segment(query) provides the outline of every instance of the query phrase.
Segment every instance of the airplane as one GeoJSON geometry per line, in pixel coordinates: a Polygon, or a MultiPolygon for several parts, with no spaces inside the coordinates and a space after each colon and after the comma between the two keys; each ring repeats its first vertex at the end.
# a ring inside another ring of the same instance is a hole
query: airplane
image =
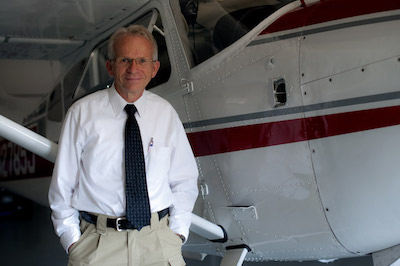
{"type": "Polygon", "coordinates": [[[182,121],[193,149],[199,169],[199,197],[195,205],[192,232],[183,249],[185,256],[202,260],[207,255],[223,256],[221,265],[242,265],[243,261],[328,261],[372,254],[375,266],[392,265],[400,258],[400,199],[397,194],[400,187],[400,0],[264,0],[250,1],[228,0],[192,0],[78,1],[45,5],[42,0],[34,0],[25,10],[17,9],[23,1],[14,1],[0,8],[7,17],[0,25],[3,45],[0,49],[2,58],[46,60],[57,61],[61,68],[57,84],[22,123],[28,130],[0,115],[0,133],[5,139],[0,142],[0,186],[47,206],[47,191],[57,148],[56,144],[66,110],[75,100],[112,84],[105,67],[107,40],[115,29],[131,24],[143,24],[152,32],[158,43],[161,69],[147,89],[165,98],[174,106],[182,121]]]}

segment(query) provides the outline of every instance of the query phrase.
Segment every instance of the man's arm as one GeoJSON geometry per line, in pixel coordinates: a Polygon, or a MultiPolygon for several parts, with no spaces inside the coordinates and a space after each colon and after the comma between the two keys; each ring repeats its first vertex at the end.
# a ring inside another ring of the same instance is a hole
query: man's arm
{"type": "Polygon", "coordinates": [[[170,209],[170,228],[176,233],[183,236],[186,240],[188,238],[190,223],[191,225],[191,215],[198,193],[197,179],[198,177],[198,171],[195,159],[184,129],[180,120],[177,118],[174,143],[175,143],[172,155],[170,172],[169,177],[169,183],[174,196],[174,202],[170,209]]]}
{"type": "Polygon", "coordinates": [[[49,190],[49,203],[52,210],[52,214],[51,216],[56,234],[60,237],[60,241],[63,247],[68,254],[69,247],[79,239],[81,234],[79,227],[79,212],[72,205],[72,198],[76,187],[78,183],[78,176],[80,157],[82,150],[80,139],[79,128],[71,110],[67,113],[61,133],[60,138],[57,157],[49,190]]]}

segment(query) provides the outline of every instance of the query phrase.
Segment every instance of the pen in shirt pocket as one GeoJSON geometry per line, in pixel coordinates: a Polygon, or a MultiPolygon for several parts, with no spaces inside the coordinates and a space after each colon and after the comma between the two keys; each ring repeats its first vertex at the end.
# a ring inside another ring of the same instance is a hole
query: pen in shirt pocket
{"type": "Polygon", "coordinates": [[[148,148],[148,151],[149,153],[150,149],[153,145],[153,137],[151,137],[148,148]]]}

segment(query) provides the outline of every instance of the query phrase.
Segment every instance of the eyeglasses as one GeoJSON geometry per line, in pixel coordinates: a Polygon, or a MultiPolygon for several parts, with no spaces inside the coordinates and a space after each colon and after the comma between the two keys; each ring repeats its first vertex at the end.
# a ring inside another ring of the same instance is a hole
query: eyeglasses
{"type": "Polygon", "coordinates": [[[109,60],[111,61],[115,61],[117,65],[124,67],[130,67],[134,60],[136,64],[136,65],[140,67],[144,67],[153,62],[156,62],[156,60],[153,60],[149,58],[141,57],[135,58],[123,57],[119,57],[117,58],[109,60]]]}

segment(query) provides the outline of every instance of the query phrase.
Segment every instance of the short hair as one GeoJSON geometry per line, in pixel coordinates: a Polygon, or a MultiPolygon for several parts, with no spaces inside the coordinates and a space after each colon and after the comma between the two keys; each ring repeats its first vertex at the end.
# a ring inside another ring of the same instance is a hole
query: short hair
{"type": "Polygon", "coordinates": [[[117,30],[110,38],[108,44],[108,55],[109,59],[114,59],[115,55],[114,46],[115,42],[119,39],[126,36],[139,36],[143,37],[148,40],[152,44],[153,48],[153,56],[152,60],[158,61],[158,50],[157,43],[154,37],[153,36],[144,26],[140,25],[131,25],[127,27],[123,27],[117,30]]]}

